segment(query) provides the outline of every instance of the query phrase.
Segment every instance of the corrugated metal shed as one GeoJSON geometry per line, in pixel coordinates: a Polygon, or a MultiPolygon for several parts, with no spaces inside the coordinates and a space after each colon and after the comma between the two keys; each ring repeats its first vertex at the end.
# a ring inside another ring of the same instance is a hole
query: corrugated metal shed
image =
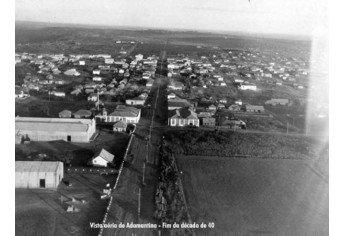
{"type": "Polygon", "coordinates": [[[91,124],[91,120],[79,119],[75,119],[53,118],[42,118],[20,117],[16,117],[15,122],[15,126],[16,130],[21,130],[40,131],[42,130],[52,132],[60,131],[73,132],[83,132],[88,131],[89,127],[91,124]]]}
{"type": "Polygon", "coordinates": [[[45,162],[39,161],[16,161],[15,164],[15,172],[55,172],[59,166],[60,165],[58,164],[62,162],[54,162],[49,161],[45,162]]]}
{"type": "Polygon", "coordinates": [[[15,188],[27,188],[34,189],[39,188],[56,189],[64,176],[63,162],[53,162],[49,161],[45,162],[39,161],[15,161],[15,188]]]}

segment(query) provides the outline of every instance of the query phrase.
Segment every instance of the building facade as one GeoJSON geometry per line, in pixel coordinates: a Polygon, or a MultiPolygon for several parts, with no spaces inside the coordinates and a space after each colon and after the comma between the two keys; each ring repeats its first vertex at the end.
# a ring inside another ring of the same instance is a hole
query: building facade
{"type": "Polygon", "coordinates": [[[190,110],[187,108],[180,108],[182,109],[178,109],[169,111],[169,117],[168,122],[169,126],[194,126],[199,127],[199,120],[196,113],[195,112],[190,110]]]}
{"type": "Polygon", "coordinates": [[[141,110],[134,107],[122,107],[115,109],[113,112],[109,114],[105,111],[102,112],[102,113],[95,116],[98,121],[103,122],[111,122],[113,123],[121,120],[127,123],[135,124],[139,122],[141,114],[141,110]]]}
{"type": "Polygon", "coordinates": [[[15,188],[24,188],[35,189],[39,188],[56,189],[64,176],[64,168],[62,162],[53,162],[47,161],[43,162],[39,161],[15,161],[15,188]]]}
{"type": "Polygon", "coordinates": [[[24,140],[37,141],[49,141],[62,140],[70,142],[89,142],[90,138],[96,133],[96,124],[94,119],[79,119],[57,118],[47,118],[25,117],[15,117],[15,127],[16,143],[20,143],[24,140]]]}

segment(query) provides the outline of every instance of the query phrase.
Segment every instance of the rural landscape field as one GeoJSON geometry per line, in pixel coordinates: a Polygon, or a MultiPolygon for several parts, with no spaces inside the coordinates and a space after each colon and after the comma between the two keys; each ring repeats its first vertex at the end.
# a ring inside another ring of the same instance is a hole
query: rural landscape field
{"type": "Polygon", "coordinates": [[[303,160],[276,160],[236,159],[216,157],[179,156],[177,160],[191,216],[195,222],[214,222],[214,229],[196,230],[197,235],[222,235],[222,232],[228,232],[227,235],[326,235],[328,230],[328,217],[325,213],[328,209],[328,202],[327,183],[315,173],[303,160]]]}
{"type": "Polygon", "coordinates": [[[68,235],[81,236],[140,235],[151,236],[214,235],[255,236],[259,235],[296,236],[318,236],[329,235],[329,198],[328,85],[327,57],[323,54],[315,55],[313,39],[304,35],[267,34],[183,29],[166,29],[154,27],[119,27],[104,25],[35,22],[17,20],[15,31],[15,154],[16,169],[15,228],[17,236],[59,236],[68,235]]]}

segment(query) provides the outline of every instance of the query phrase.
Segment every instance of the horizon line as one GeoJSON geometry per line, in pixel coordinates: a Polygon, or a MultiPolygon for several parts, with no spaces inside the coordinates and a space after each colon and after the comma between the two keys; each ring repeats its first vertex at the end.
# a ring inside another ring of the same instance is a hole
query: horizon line
{"type": "Polygon", "coordinates": [[[204,33],[219,34],[223,36],[246,36],[264,38],[270,38],[285,39],[298,40],[309,41],[314,37],[311,35],[301,34],[267,33],[252,32],[238,31],[227,31],[207,29],[200,29],[178,28],[173,28],[169,27],[165,28],[160,27],[140,26],[135,26],[113,25],[99,24],[77,23],[51,22],[38,21],[28,20],[15,20],[15,23],[28,23],[54,25],[59,27],[66,26],[64,27],[73,26],[81,26],[90,28],[94,27],[95,28],[111,28],[115,29],[118,28],[132,30],[130,29],[145,30],[160,30],[176,32],[182,32],[187,31],[191,32],[204,33]]]}

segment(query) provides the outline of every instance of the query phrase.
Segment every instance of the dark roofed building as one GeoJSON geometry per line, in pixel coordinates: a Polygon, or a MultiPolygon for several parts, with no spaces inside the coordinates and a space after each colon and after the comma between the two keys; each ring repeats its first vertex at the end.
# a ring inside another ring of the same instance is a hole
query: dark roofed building
{"type": "Polygon", "coordinates": [[[169,126],[186,126],[191,125],[199,127],[199,120],[196,113],[193,111],[187,108],[179,108],[181,109],[170,110],[169,113],[169,121],[168,119],[169,126]]]}
{"type": "Polygon", "coordinates": [[[72,112],[68,110],[64,110],[60,112],[59,113],[59,117],[62,118],[71,118],[72,114],[72,112]]]}
{"type": "Polygon", "coordinates": [[[186,107],[190,107],[192,105],[185,99],[170,99],[172,100],[168,100],[168,110],[173,110],[182,108],[186,107]]]}
{"type": "Polygon", "coordinates": [[[204,117],[202,118],[201,119],[201,125],[204,126],[211,126],[211,127],[215,126],[215,118],[211,117],[204,117]]]}
{"type": "Polygon", "coordinates": [[[113,131],[120,132],[126,131],[127,125],[127,123],[121,120],[119,121],[117,121],[113,126],[113,131]]]}
{"type": "Polygon", "coordinates": [[[83,118],[91,118],[92,114],[92,112],[88,110],[81,109],[79,110],[73,114],[74,116],[74,118],[80,118],[78,119],[83,118]]]}
{"type": "Polygon", "coordinates": [[[241,120],[235,119],[227,119],[223,121],[221,121],[223,122],[219,125],[224,127],[224,126],[234,129],[245,129],[246,127],[246,123],[241,120]]]}

